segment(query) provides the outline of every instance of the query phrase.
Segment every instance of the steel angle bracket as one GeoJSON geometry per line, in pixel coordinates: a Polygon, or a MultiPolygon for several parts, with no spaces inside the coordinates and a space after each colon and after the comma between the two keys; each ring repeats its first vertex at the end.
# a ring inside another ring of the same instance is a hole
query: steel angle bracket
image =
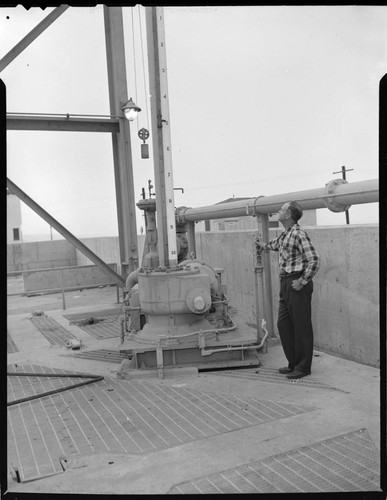
{"type": "Polygon", "coordinates": [[[348,182],[343,179],[335,179],[330,181],[325,185],[326,187],[325,191],[327,196],[323,199],[326,206],[330,211],[335,212],[340,212],[347,211],[352,205],[343,205],[339,203],[335,196],[335,192],[338,185],[345,184],[348,182]]]}

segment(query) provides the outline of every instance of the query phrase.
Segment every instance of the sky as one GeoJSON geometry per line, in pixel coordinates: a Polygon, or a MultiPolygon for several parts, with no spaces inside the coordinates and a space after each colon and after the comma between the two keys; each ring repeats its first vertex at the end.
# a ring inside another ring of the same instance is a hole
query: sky
{"type": "MultiPolygon", "coordinates": [[[[342,174],[332,174],[346,166],[348,182],[376,179],[379,175],[378,145],[379,81],[387,73],[387,6],[209,6],[205,7],[164,7],[170,122],[174,186],[183,190],[175,190],[175,206],[196,207],[213,204],[232,197],[256,197],[319,188],[342,174]]],[[[77,237],[114,236],[118,233],[111,134],[75,132],[7,131],[7,176],[77,237]]],[[[5,69],[0,76],[6,86],[7,112],[110,115],[103,13],[102,4],[94,7],[70,7],[5,69]]],[[[143,109],[131,128],[135,197],[140,200],[142,187],[148,192],[148,180],[154,181],[152,159],[141,159],[139,128],[150,128],[144,7],[123,7],[128,95],[143,109]]],[[[54,8],[27,10],[20,6],[0,9],[0,59],[54,8]]],[[[22,235],[50,234],[49,225],[22,203],[22,235]]],[[[349,213],[352,224],[378,223],[378,203],[351,206],[349,213]]],[[[319,209],[316,216],[319,225],[345,224],[345,214],[319,209]]],[[[144,226],[143,213],[137,209],[137,230],[144,226]]]]}

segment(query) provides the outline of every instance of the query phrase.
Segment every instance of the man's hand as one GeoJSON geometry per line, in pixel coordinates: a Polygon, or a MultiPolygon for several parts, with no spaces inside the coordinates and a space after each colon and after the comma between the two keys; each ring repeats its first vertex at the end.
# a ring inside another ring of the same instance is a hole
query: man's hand
{"type": "Polygon", "coordinates": [[[302,289],[303,288],[303,284],[302,284],[297,280],[293,280],[292,283],[292,288],[296,291],[298,291],[302,289]]]}
{"type": "Polygon", "coordinates": [[[256,241],[256,245],[261,249],[263,250],[266,243],[264,241],[260,240],[257,239],[256,241]]]}

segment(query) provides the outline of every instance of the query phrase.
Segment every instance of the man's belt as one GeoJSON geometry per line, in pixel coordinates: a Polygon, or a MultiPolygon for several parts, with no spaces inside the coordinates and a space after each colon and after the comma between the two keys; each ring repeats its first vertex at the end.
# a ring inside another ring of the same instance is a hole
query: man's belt
{"type": "Polygon", "coordinates": [[[279,273],[280,280],[281,279],[290,277],[294,277],[296,276],[300,277],[301,274],[302,276],[303,271],[300,271],[289,273],[286,272],[281,270],[279,273]]]}

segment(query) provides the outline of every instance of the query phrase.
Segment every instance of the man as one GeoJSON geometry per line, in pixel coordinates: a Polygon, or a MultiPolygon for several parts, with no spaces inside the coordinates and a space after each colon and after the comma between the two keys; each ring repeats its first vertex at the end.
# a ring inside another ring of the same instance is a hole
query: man
{"type": "Polygon", "coordinates": [[[267,243],[262,242],[258,243],[261,248],[280,252],[279,253],[280,296],[278,318],[278,329],[283,349],[289,365],[279,369],[279,373],[286,374],[288,379],[298,379],[310,374],[313,354],[313,331],[311,319],[311,300],[313,289],[312,279],[320,267],[320,259],[307,234],[299,225],[298,221],[303,215],[302,209],[296,201],[289,201],[282,206],[278,214],[278,219],[285,228],[279,237],[271,240],[267,243]]]}

